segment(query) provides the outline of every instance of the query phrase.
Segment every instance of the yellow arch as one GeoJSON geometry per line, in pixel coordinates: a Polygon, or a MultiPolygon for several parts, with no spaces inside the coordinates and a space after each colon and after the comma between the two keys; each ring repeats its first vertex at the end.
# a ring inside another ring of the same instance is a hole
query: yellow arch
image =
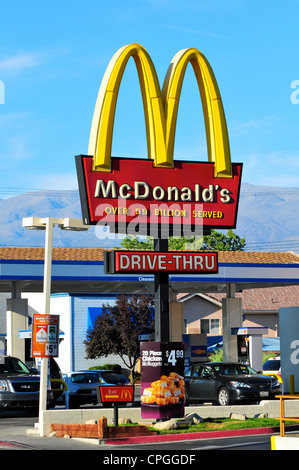
{"type": "Polygon", "coordinates": [[[165,78],[161,95],[160,87],[155,68],[146,50],[140,44],[131,44],[120,49],[112,58],[104,76],[97,99],[92,123],[89,143],[88,154],[93,156],[93,170],[104,171],[110,171],[112,139],[115,111],[119,88],[125,68],[130,57],[134,58],[138,74],[143,102],[145,118],[148,150],[148,157],[154,160],[155,166],[166,167],[172,167],[178,107],[182,85],[187,65],[191,62],[197,81],[201,97],[206,129],[209,162],[215,162],[215,176],[230,177],[232,176],[229,142],[224,111],[216,79],[208,62],[201,52],[194,48],[182,50],[176,54],[170,65],[165,78]]]}
{"type": "Polygon", "coordinates": [[[94,161],[93,170],[110,171],[110,161],[114,120],[116,104],[120,83],[129,58],[133,57],[137,68],[142,96],[144,109],[149,158],[153,159],[156,165],[167,165],[167,158],[165,140],[165,121],[161,95],[161,91],[155,68],[146,50],[140,44],[131,44],[120,49],[113,57],[110,62],[103,79],[97,99],[91,129],[88,153],[94,156],[94,161]]]}
{"type": "Polygon", "coordinates": [[[217,83],[212,69],[209,63],[203,54],[198,50],[194,48],[190,48],[178,52],[174,57],[168,69],[164,82],[162,90],[162,97],[165,110],[166,124],[166,144],[169,160],[173,156],[178,107],[179,103],[181,90],[187,65],[190,62],[193,68],[197,81],[201,97],[206,130],[208,153],[208,160],[215,163],[215,176],[232,176],[229,140],[223,106],[217,83]]]}

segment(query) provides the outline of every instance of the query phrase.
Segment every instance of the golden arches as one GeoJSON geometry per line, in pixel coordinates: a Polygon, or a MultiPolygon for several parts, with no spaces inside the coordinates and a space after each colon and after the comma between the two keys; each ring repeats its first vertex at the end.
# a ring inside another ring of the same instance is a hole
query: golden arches
{"type": "Polygon", "coordinates": [[[115,111],[119,88],[123,74],[129,58],[133,57],[137,69],[143,102],[145,119],[148,150],[148,157],[154,160],[154,165],[161,167],[172,167],[176,124],[181,89],[186,68],[190,61],[195,73],[202,101],[206,130],[209,160],[215,164],[215,176],[232,176],[229,143],[225,117],[221,99],[216,80],[208,62],[201,52],[193,48],[180,51],[173,59],[166,75],[162,90],[162,94],[154,65],[147,51],[140,44],[131,44],[120,49],[112,58],[104,76],[97,99],[91,129],[88,154],[93,156],[93,170],[100,171],[110,171],[112,139],[115,111]]]}
{"type": "Polygon", "coordinates": [[[201,97],[206,130],[208,153],[208,159],[215,164],[215,176],[230,176],[232,175],[229,141],[225,116],[221,98],[217,83],[212,69],[209,63],[203,54],[196,49],[190,48],[178,52],[174,57],[169,67],[163,84],[162,93],[163,102],[165,110],[166,128],[166,142],[169,158],[173,157],[176,122],[181,90],[187,65],[190,62],[193,68],[197,81],[201,97]]]}

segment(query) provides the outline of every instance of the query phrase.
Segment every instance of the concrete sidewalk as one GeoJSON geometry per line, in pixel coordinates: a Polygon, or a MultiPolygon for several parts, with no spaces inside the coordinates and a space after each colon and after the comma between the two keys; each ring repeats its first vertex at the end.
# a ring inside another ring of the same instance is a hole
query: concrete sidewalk
{"type": "Polygon", "coordinates": [[[143,444],[149,444],[173,442],[188,440],[205,439],[240,436],[256,435],[267,434],[272,435],[279,432],[279,428],[263,428],[240,430],[227,431],[199,432],[179,434],[159,435],[147,436],[129,437],[122,439],[111,439],[103,440],[91,438],[69,438],[41,437],[37,430],[19,426],[12,431],[8,429],[4,440],[0,440],[0,450],[97,450],[107,450],[112,447],[118,446],[120,450],[125,450],[126,445],[135,445],[138,451],[138,445],[143,444]]]}
{"type": "MultiPolygon", "coordinates": [[[[279,422],[277,428],[264,428],[234,431],[219,431],[204,433],[195,433],[134,437],[122,439],[107,439],[101,443],[99,439],[83,438],[65,438],[49,437],[49,432],[42,436],[36,425],[28,429],[28,426],[5,426],[5,436],[0,436],[0,449],[21,450],[28,449],[35,450],[75,450],[108,449],[115,445],[125,450],[126,445],[135,445],[138,450],[138,444],[151,443],[164,443],[182,440],[213,438],[227,436],[257,434],[268,434],[279,433],[279,422]]],[[[219,418],[230,417],[231,413],[245,414],[248,418],[257,416],[264,413],[269,417],[279,417],[279,401],[266,401],[258,405],[239,405],[223,407],[202,405],[198,406],[189,406],[185,408],[185,413],[195,413],[204,418],[219,418]]],[[[92,419],[97,420],[102,416],[107,417],[109,424],[113,424],[114,410],[97,406],[99,407],[82,408],[74,410],[54,409],[45,411],[47,423],[71,423],[80,424],[92,419]]],[[[141,410],[137,407],[126,406],[118,409],[118,418],[130,418],[133,423],[147,423],[141,419],[141,410]]],[[[294,415],[294,410],[290,408],[289,416],[294,415]]],[[[299,410],[296,410],[295,416],[299,416],[299,410]]],[[[38,425],[38,417],[35,421],[38,425]]]]}

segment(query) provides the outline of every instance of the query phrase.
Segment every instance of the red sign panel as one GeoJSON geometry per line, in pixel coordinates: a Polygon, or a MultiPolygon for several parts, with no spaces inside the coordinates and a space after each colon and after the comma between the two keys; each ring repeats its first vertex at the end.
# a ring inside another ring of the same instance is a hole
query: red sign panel
{"type": "Polygon", "coordinates": [[[134,400],[134,386],[118,386],[108,385],[106,386],[101,386],[100,389],[101,398],[102,402],[133,402],[134,400]]]}
{"type": "Polygon", "coordinates": [[[58,357],[59,335],[59,315],[41,314],[34,314],[33,317],[32,331],[31,344],[31,357],[39,357],[43,358],[58,357]]]}
{"type": "Polygon", "coordinates": [[[147,227],[147,234],[151,225],[166,226],[178,229],[184,227],[223,228],[221,229],[235,228],[236,222],[241,178],[242,164],[232,164],[232,178],[214,177],[214,164],[209,162],[174,161],[173,168],[165,168],[153,167],[153,160],[119,158],[111,157],[111,172],[92,171],[92,156],[76,156],[82,212],[84,223],[89,224],[95,224],[99,223],[109,225],[112,232],[127,233],[127,225],[147,227]]]}
{"type": "Polygon", "coordinates": [[[134,273],[138,272],[147,273],[161,272],[174,273],[178,272],[191,273],[213,273],[213,274],[218,272],[218,256],[217,252],[175,252],[133,251],[114,251],[114,266],[112,266],[112,272],[117,273],[134,273]]]}

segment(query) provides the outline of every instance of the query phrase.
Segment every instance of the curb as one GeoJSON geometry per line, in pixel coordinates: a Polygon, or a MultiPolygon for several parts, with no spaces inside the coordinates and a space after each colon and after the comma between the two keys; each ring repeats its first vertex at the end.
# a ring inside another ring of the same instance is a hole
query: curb
{"type": "MultiPolygon", "coordinates": [[[[215,438],[230,437],[251,435],[260,434],[258,435],[267,434],[274,434],[280,431],[280,426],[276,427],[269,427],[224,431],[213,431],[199,432],[185,433],[166,435],[147,436],[129,437],[121,439],[107,439],[101,442],[107,445],[118,445],[141,444],[145,444],[171,442],[187,440],[206,439],[215,438]]],[[[297,425],[287,427],[288,430],[295,430],[299,429],[299,425],[297,425]]]]}
{"type": "Polygon", "coordinates": [[[0,450],[1,448],[8,449],[13,449],[32,450],[36,450],[36,448],[28,445],[19,443],[20,442],[8,441],[0,441],[0,450]]]}

